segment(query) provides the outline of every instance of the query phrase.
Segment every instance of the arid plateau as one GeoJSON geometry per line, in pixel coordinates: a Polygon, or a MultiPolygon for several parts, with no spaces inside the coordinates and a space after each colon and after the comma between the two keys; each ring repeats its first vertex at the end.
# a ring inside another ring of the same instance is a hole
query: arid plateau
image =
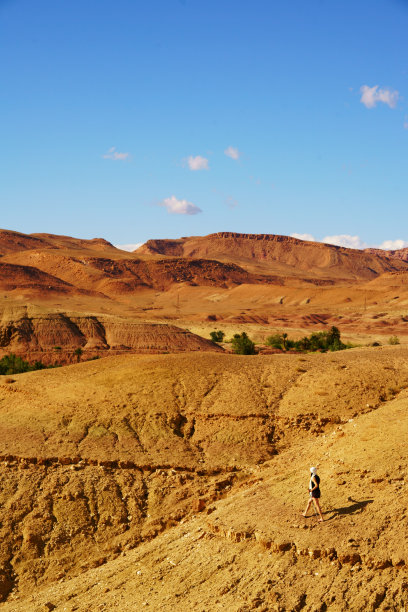
{"type": "Polygon", "coordinates": [[[46,368],[24,373],[0,375],[0,609],[6,612],[179,610],[184,611],[285,611],[408,610],[408,346],[408,251],[356,250],[282,236],[220,233],[208,236],[149,241],[130,254],[105,241],[0,230],[0,358],[11,354],[46,368]],[[303,352],[270,348],[268,336],[285,333],[296,339],[336,326],[350,349],[331,352],[303,352]],[[301,516],[308,498],[309,466],[317,465],[321,479],[323,522],[301,516]],[[234,355],[229,339],[243,331],[256,343],[257,355],[234,355]],[[225,342],[215,343],[209,339],[212,330],[224,331],[225,342]]]}

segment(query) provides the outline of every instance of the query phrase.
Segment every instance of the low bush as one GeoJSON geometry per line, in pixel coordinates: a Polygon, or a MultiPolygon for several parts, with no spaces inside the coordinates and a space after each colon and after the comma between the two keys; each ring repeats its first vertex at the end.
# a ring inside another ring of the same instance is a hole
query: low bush
{"type": "Polygon", "coordinates": [[[218,343],[223,342],[224,336],[225,338],[225,334],[224,332],[219,330],[217,331],[214,330],[214,331],[210,333],[210,337],[211,339],[214,343],[218,343]]]}
{"type": "Polygon", "coordinates": [[[398,337],[394,335],[389,338],[388,343],[391,345],[399,345],[400,343],[400,341],[398,337]]]}

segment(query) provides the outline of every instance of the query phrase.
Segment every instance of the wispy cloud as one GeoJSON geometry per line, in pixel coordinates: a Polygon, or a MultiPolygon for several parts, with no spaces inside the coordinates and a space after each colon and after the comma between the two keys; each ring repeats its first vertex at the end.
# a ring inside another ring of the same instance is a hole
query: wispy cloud
{"type": "Polygon", "coordinates": [[[229,208],[233,209],[240,205],[239,204],[237,200],[231,195],[228,195],[225,200],[225,202],[229,208]]]}
{"type": "Polygon", "coordinates": [[[391,108],[395,108],[399,97],[399,92],[396,90],[386,89],[382,89],[377,85],[370,87],[364,84],[360,89],[361,94],[360,102],[366,106],[366,108],[374,108],[379,102],[383,103],[387,105],[391,108]]]}
{"type": "Polygon", "coordinates": [[[408,247],[408,242],[405,241],[401,239],[397,239],[395,240],[386,240],[378,247],[385,250],[396,250],[408,247]]]}
{"type": "Polygon", "coordinates": [[[111,147],[103,156],[104,159],[121,160],[125,160],[129,158],[130,154],[131,153],[125,152],[120,152],[116,151],[116,147],[111,147]]]}
{"type": "Polygon", "coordinates": [[[187,162],[189,169],[193,171],[204,170],[208,170],[209,168],[209,160],[206,158],[199,155],[195,156],[190,156],[187,158],[187,162]]]}
{"type": "Polygon", "coordinates": [[[198,214],[202,212],[200,208],[194,204],[185,200],[177,199],[174,195],[165,199],[158,205],[165,207],[169,214],[192,215],[198,214]]]}
{"type": "Polygon", "coordinates": [[[233,158],[231,159],[238,160],[241,156],[241,152],[236,148],[232,146],[228,146],[224,151],[224,154],[228,157],[233,158]]]}
{"type": "Polygon", "coordinates": [[[354,236],[343,234],[339,235],[327,236],[322,239],[321,242],[334,245],[339,246],[356,249],[363,249],[369,246],[358,236],[354,236]]]}
{"type": "Polygon", "coordinates": [[[139,243],[130,244],[114,245],[114,246],[119,249],[130,252],[132,252],[144,244],[141,242],[139,243]]]}
{"type": "Polygon", "coordinates": [[[313,235],[306,233],[301,234],[297,233],[291,233],[290,236],[297,239],[307,241],[316,241],[315,237],[313,235]]]}

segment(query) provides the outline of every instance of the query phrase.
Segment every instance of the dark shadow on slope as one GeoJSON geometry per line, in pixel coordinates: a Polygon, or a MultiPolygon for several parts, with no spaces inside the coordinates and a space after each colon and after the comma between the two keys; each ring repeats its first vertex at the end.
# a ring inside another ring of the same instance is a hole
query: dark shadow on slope
{"type": "Polygon", "coordinates": [[[345,506],[337,508],[334,508],[323,513],[323,514],[327,514],[334,513],[328,520],[341,516],[353,514],[358,514],[364,511],[367,505],[373,503],[373,499],[364,500],[360,501],[348,497],[348,501],[353,502],[349,506],[345,506]]]}

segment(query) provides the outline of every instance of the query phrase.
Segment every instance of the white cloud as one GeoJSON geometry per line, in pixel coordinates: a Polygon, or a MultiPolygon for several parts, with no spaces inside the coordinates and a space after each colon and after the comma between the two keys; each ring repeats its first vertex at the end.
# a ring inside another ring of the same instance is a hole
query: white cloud
{"type": "Polygon", "coordinates": [[[297,233],[291,233],[290,236],[297,239],[307,241],[316,241],[315,237],[313,235],[306,233],[301,234],[297,233]]]}
{"type": "Polygon", "coordinates": [[[396,105],[399,98],[399,93],[397,90],[385,89],[379,89],[378,85],[371,87],[364,85],[360,88],[361,96],[360,102],[366,106],[366,108],[374,108],[377,104],[379,102],[386,104],[391,108],[395,108],[396,105]]]}
{"type": "Polygon", "coordinates": [[[131,155],[127,152],[124,152],[126,153],[116,151],[116,147],[111,147],[106,154],[103,155],[104,160],[105,159],[120,160],[125,160],[131,155]]]}
{"type": "Polygon", "coordinates": [[[344,235],[339,235],[327,236],[322,239],[321,242],[355,249],[360,249],[367,248],[368,245],[358,236],[354,236],[348,235],[342,234],[344,235]]]}
{"type": "Polygon", "coordinates": [[[237,160],[240,158],[241,154],[241,152],[236,148],[232,146],[230,146],[226,149],[224,150],[224,154],[229,157],[235,160],[237,160]]]}
{"type": "Polygon", "coordinates": [[[209,160],[199,155],[194,157],[190,155],[187,159],[187,163],[190,170],[194,171],[203,170],[208,170],[209,168],[209,160]]]}
{"type": "Polygon", "coordinates": [[[401,239],[397,239],[395,240],[387,240],[382,243],[379,247],[380,249],[389,250],[396,250],[408,247],[408,242],[405,241],[401,239]]]}
{"type": "Polygon", "coordinates": [[[117,248],[122,250],[131,252],[142,246],[143,243],[139,242],[141,243],[127,244],[117,245],[113,245],[117,248]]]}
{"type": "Polygon", "coordinates": [[[202,210],[194,204],[185,200],[179,200],[174,195],[165,199],[158,205],[165,207],[170,215],[171,214],[194,215],[202,212],[202,210]]]}
{"type": "MultiPolygon", "coordinates": [[[[347,234],[327,236],[320,240],[316,239],[313,235],[306,233],[302,234],[298,233],[292,233],[290,236],[301,240],[318,242],[355,249],[365,249],[370,246],[358,236],[352,236],[347,234]]],[[[377,248],[385,250],[396,250],[408,247],[408,242],[402,239],[396,239],[394,240],[386,240],[381,244],[372,246],[372,248],[377,248]]]]}

